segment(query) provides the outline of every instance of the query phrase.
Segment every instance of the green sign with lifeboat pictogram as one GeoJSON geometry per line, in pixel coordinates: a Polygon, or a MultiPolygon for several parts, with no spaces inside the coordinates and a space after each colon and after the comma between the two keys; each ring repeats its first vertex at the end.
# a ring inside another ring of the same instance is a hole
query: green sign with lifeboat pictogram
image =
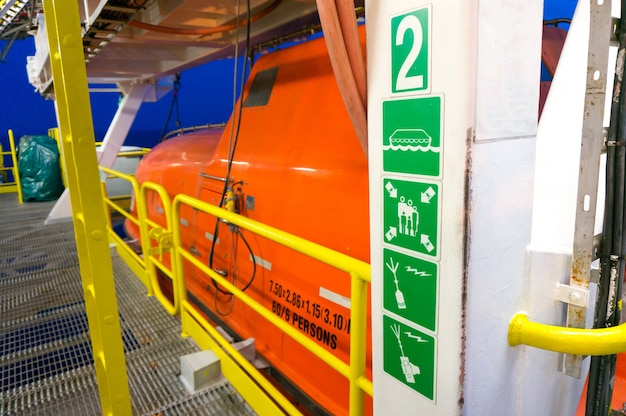
{"type": "Polygon", "coordinates": [[[383,101],[382,112],[383,170],[387,172],[411,174],[435,177],[441,177],[442,143],[442,126],[443,96],[430,96],[407,99],[396,99],[383,101]]]}

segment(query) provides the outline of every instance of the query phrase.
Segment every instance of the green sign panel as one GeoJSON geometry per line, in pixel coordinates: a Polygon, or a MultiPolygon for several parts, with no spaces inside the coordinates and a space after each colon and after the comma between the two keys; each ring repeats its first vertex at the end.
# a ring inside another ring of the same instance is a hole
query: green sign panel
{"type": "Polygon", "coordinates": [[[421,332],[390,317],[383,314],[383,362],[384,371],[408,387],[434,401],[435,391],[435,361],[436,341],[434,337],[421,332]]]}
{"type": "Polygon", "coordinates": [[[391,58],[392,92],[397,92],[427,90],[429,85],[430,39],[429,35],[430,19],[430,8],[427,7],[391,18],[391,58]]]}
{"type": "Polygon", "coordinates": [[[416,182],[384,178],[383,185],[383,226],[384,242],[402,248],[434,257],[438,255],[439,208],[439,185],[434,183],[416,182]]]}
{"type": "Polygon", "coordinates": [[[442,97],[437,96],[419,98],[383,101],[382,129],[383,153],[383,169],[387,172],[414,174],[437,177],[441,175],[442,97]]]}
{"type": "Polygon", "coordinates": [[[436,331],[437,306],[437,275],[438,269],[437,264],[402,254],[388,249],[384,249],[383,292],[383,308],[434,332],[436,331]]]}

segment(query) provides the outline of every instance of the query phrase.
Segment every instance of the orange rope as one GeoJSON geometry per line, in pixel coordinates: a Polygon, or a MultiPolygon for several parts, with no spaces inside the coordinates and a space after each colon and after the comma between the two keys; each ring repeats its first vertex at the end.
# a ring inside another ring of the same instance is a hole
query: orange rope
{"type": "MultiPolygon", "coordinates": [[[[349,18],[343,21],[346,27],[342,28],[338,9],[335,0],[316,0],[318,11],[334,74],[347,111],[360,144],[366,156],[368,155],[368,139],[365,94],[365,74],[364,63],[361,67],[363,72],[362,76],[358,75],[359,70],[355,60],[352,65],[350,58],[357,59],[358,54],[349,52],[349,48],[361,48],[357,35],[356,39],[344,32],[351,32],[349,18]],[[361,88],[357,83],[362,82],[361,88]]],[[[356,16],[351,23],[356,29],[356,16]]]]}

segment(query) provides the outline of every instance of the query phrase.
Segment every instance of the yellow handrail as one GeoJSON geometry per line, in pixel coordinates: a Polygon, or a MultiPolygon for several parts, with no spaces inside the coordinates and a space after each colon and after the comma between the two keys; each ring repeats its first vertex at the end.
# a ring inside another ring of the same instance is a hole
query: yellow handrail
{"type": "Polygon", "coordinates": [[[582,355],[611,355],[626,351],[626,323],[612,328],[586,329],[562,327],[536,323],[529,320],[527,315],[523,313],[517,313],[509,323],[508,340],[510,346],[527,345],[547,350],[569,354],[582,355]]]}
{"type": "MultiPolygon", "coordinates": [[[[178,195],[174,198],[172,223],[177,225],[173,228],[174,238],[174,249],[176,268],[175,274],[183,276],[183,258],[205,273],[270,322],[321,359],[338,372],[350,380],[350,415],[359,415],[363,413],[364,392],[372,396],[373,391],[372,382],[365,377],[366,359],[366,330],[367,284],[371,279],[370,265],[364,262],[282,231],[185,195],[178,195]],[[182,247],[180,225],[180,208],[182,204],[187,205],[233,224],[349,273],[352,278],[351,313],[350,366],[302,334],[200,261],[182,247]]],[[[179,293],[182,310],[186,310],[190,307],[186,298],[186,291],[181,286],[179,293]]]]}
{"type": "MultiPolygon", "coordinates": [[[[138,274],[141,280],[147,288],[148,294],[152,294],[151,280],[147,274],[146,260],[135,253],[117,233],[113,229],[109,217],[107,216],[108,221],[107,228],[109,236],[123,252],[125,256],[130,257],[138,265],[139,269],[133,267],[129,264],[134,271],[138,274]],[[137,271],[140,269],[144,272],[142,274],[137,271]]],[[[110,207],[124,217],[139,227],[142,222],[142,218],[138,216],[136,217],[131,215],[111,198],[106,195],[106,188],[104,185],[102,190],[105,207],[110,207]]],[[[139,183],[134,176],[115,171],[109,168],[99,166],[100,170],[108,175],[102,182],[112,176],[130,182],[134,195],[138,195],[140,190],[139,183]]],[[[109,212],[108,209],[104,211],[109,212]]]]}
{"type": "MultiPolygon", "coordinates": [[[[180,310],[180,304],[177,294],[183,286],[182,278],[182,274],[173,273],[172,270],[176,270],[175,261],[175,256],[171,256],[171,271],[161,261],[156,259],[152,254],[153,248],[152,249],[150,229],[159,231],[159,234],[169,239],[172,228],[172,218],[170,197],[162,186],[150,182],[146,182],[141,185],[139,197],[137,199],[137,209],[141,220],[140,225],[140,233],[145,263],[153,292],[155,296],[170,315],[176,315],[180,310]],[[160,225],[149,219],[146,198],[148,189],[157,193],[161,199],[166,220],[166,228],[164,231],[160,225]],[[174,297],[174,303],[172,304],[163,293],[157,280],[157,276],[155,266],[165,273],[172,281],[174,297]]],[[[163,250],[165,242],[162,238],[159,242],[159,249],[163,250]]]]}
{"type": "Polygon", "coordinates": [[[140,150],[126,151],[120,152],[119,151],[118,156],[125,157],[132,157],[143,156],[148,153],[151,149],[149,148],[141,148],[140,150]]]}
{"type": "Polygon", "coordinates": [[[4,152],[3,149],[1,142],[0,145],[0,178],[2,178],[2,179],[1,183],[5,183],[4,174],[3,172],[6,170],[12,170],[12,168],[5,168],[4,165],[4,157],[5,155],[9,155],[12,153],[8,152],[4,152]]]}
{"type": "MultiPolygon", "coordinates": [[[[137,218],[123,211],[124,216],[139,226],[143,255],[141,265],[144,269],[148,294],[153,294],[171,315],[181,314],[182,331],[184,336],[192,332],[197,335],[191,328],[202,328],[226,353],[232,359],[287,413],[293,415],[301,414],[266,378],[230,346],[187,299],[187,293],[184,283],[184,261],[188,262],[214,280],[270,322],[310,351],[350,381],[350,415],[362,415],[364,410],[364,394],[373,395],[372,381],[366,378],[367,288],[371,279],[370,266],[366,263],[271,227],[185,195],[178,195],[172,203],[163,186],[148,182],[139,186],[134,176],[101,167],[107,178],[115,177],[131,182],[136,200],[137,218]],[[180,226],[181,222],[180,209],[183,204],[212,215],[344,271],[351,275],[351,308],[350,365],[344,362],[284,321],[204,264],[191,253],[183,248],[180,226]],[[147,190],[155,191],[160,197],[165,218],[165,228],[148,217],[147,190]],[[172,281],[174,303],[170,302],[162,292],[157,280],[155,266],[162,270],[172,281]],[[171,270],[167,268],[155,255],[170,251],[171,270]],[[152,247],[151,239],[157,239],[158,247],[152,247]]],[[[122,208],[105,196],[106,204],[121,212],[122,208]]],[[[114,239],[123,245],[122,240],[115,234],[114,239]]]]}
{"type": "Polygon", "coordinates": [[[16,184],[17,191],[18,197],[18,201],[21,205],[23,202],[23,198],[21,184],[18,167],[17,159],[17,155],[14,138],[12,130],[8,130],[9,141],[12,159],[14,180],[16,184]]]}

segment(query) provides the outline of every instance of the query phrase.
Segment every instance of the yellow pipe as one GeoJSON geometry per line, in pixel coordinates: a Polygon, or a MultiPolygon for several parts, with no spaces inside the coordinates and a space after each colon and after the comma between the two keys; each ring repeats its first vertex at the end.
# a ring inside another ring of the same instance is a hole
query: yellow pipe
{"type": "Polygon", "coordinates": [[[19,177],[19,173],[17,159],[17,155],[14,138],[12,130],[8,130],[8,133],[11,153],[13,166],[13,170],[14,180],[16,184],[18,197],[18,201],[21,205],[23,202],[23,198],[21,186],[21,182],[19,177]]]}
{"type": "Polygon", "coordinates": [[[580,355],[592,355],[596,356],[617,354],[626,351],[626,323],[612,328],[585,329],[562,327],[542,324],[531,322],[525,313],[517,313],[509,323],[508,340],[510,346],[527,345],[547,350],[569,354],[580,355]]]}

